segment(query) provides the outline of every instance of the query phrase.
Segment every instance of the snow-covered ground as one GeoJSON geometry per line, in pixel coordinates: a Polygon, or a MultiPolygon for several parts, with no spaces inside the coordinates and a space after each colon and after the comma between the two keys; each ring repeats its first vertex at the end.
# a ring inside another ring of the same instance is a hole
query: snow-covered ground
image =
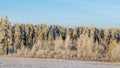
{"type": "Polygon", "coordinates": [[[49,59],[45,59],[31,58],[22,58],[8,57],[0,57],[0,68],[120,68],[120,66],[118,65],[115,64],[117,63],[111,63],[97,62],[84,61],[70,60],[61,60],[49,59]]]}

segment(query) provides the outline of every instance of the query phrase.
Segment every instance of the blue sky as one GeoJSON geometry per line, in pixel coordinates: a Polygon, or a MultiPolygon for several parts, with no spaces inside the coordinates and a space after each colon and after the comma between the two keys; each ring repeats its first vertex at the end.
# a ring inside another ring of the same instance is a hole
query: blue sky
{"type": "Polygon", "coordinates": [[[69,27],[73,27],[82,25],[85,26],[91,26],[89,25],[93,24],[97,27],[119,27],[120,19],[120,0],[0,0],[0,16],[6,16],[6,14],[9,18],[9,21],[13,24],[17,22],[20,23],[27,23],[36,24],[45,23],[49,25],[55,24],[69,27]]]}

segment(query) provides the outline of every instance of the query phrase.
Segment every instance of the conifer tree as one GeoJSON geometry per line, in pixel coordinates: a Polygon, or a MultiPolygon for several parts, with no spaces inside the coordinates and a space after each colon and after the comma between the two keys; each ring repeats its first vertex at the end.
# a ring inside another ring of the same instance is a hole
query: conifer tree
{"type": "Polygon", "coordinates": [[[21,47],[21,34],[20,27],[18,23],[17,22],[14,26],[14,51],[16,52],[18,48],[19,50],[21,47]]]}

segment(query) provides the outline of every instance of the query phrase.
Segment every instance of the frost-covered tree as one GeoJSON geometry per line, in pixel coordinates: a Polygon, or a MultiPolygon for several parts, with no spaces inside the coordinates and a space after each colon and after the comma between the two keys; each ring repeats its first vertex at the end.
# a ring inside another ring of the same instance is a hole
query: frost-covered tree
{"type": "Polygon", "coordinates": [[[16,52],[18,48],[19,50],[21,47],[21,32],[20,27],[18,23],[17,22],[14,26],[14,51],[16,52]]]}

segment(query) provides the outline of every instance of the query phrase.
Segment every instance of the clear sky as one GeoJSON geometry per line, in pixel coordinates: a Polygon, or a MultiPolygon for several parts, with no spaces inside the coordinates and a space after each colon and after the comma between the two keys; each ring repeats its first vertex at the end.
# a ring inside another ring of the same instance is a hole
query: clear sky
{"type": "Polygon", "coordinates": [[[120,25],[120,0],[0,0],[0,16],[6,16],[6,14],[9,18],[9,21],[13,24],[17,22],[20,23],[27,23],[36,24],[45,23],[49,25],[53,24],[57,24],[59,25],[71,27],[78,26],[82,25],[89,26],[92,24],[93,24],[97,27],[114,27],[112,26],[119,27],[120,25]]]}

